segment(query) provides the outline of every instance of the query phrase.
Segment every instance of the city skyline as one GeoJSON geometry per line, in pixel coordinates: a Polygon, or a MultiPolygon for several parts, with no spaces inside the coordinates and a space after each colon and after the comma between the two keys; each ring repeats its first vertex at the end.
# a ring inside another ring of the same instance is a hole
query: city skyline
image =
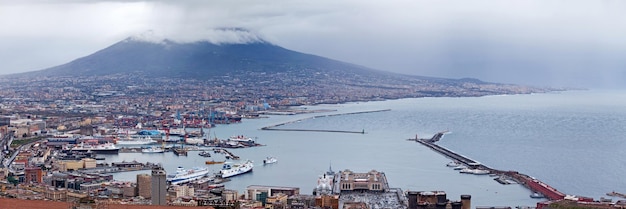
{"type": "Polygon", "coordinates": [[[258,37],[289,49],[353,63],[376,69],[406,74],[452,78],[470,77],[492,82],[524,84],[560,87],[620,88],[626,76],[621,68],[626,65],[622,59],[626,44],[621,38],[625,34],[622,9],[625,3],[604,1],[595,2],[573,1],[564,2],[520,1],[499,2],[491,1],[447,1],[439,2],[398,0],[394,2],[330,1],[291,1],[270,3],[249,1],[221,2],[190,1],[180,2],[154,1],[3,1],[0,26],[7,29],[0,33],[0,43],[4,46],[0,53],[0,59],[5,60],[0,66],[0,75],[38,70],[60,65],[95,52],[127,37],[153,33],[159,36],[181,41],[190,41],[202,39],[218,42],[237,42],[242,40],[215,28],[245,28],[254,37],[258,37]]]}

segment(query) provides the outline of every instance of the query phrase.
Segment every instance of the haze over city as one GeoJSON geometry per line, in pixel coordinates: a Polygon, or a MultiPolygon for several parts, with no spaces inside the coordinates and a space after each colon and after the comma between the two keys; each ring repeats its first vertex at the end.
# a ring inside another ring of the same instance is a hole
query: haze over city
{"type": "Polygon", "coordinates": [[[615,1],[422,1],[273,1],[269,2],[249,1],[114,1],[91,1],[70,0],[66,1],[1,1],[0,14],[0,27],[4,28],[0,36],[0,75],[38,70],[59,65],[95,52],[130,36],[162,37],[184,42],[199,40],[208,40],[214,42],[243,42],[260,38],[289,49],[353,63],[376,69],[407,74],[451,78],[471,77],[493,82],[565,87],[608,88],[624,87],[626,61],[622,59],[626,54],[626,27],[624,10],[626,3],[615,1]],[[248,32],[235,34],[215,28],[245,28],[248,32]]]}

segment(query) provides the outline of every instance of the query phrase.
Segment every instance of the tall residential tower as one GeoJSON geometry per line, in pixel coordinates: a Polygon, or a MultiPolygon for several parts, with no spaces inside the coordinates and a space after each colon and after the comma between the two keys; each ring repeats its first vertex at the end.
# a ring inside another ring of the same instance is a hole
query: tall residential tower
{"type": "Polygon", "coordinates": [[[166,196],[167,191],[166,176],[166,171],[161,167],[157,167],[159,168],[154,168],[152,171],[151,188],[151,199],[152,205],[167,205],[166,196]]]}

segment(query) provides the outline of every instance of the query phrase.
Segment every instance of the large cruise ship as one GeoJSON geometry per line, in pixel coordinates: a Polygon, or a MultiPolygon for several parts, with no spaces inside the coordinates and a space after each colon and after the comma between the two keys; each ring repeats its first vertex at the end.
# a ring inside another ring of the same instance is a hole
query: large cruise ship
{"type": "Polygon", "coordinates": [[[142,148],[141,151],[143,153],[164,153],[164,148],[160,147],[148,147],[146,148],[142,148]]]}
{"type": "Polygon", "coordinates": [[[93,145],[82,143],[79,144],[73,147],[66,147],[65,149],[67,150],[83,152],[90,152],[102,154],[115,154],[119,153],[119,148],[114,145],[115,144],[109,143],[103,144],[93,145]]]}
{"type": "Polygon", "coordinates": [[[225,164],[220,172],[222,178],[226,178],[245,173],[252,171],[253,167],[254,166],[252,161],[248,160],[244,163],[240,164],[235,164],[231,165],[229,164],[225,164]]]}
{"type": "Polygon", "coordinates": [[[155,143],[158,141],[153,140],[152,137],[148,136],[137,135],[135,136],[130,136],[126,138],[122,138],[116,141],[116,144],[119,145],[142,145],[155,143]]]}
{"type": "Polygon", "coordinates": [[[183,167],[178,166],[175,174],[171,174],[166,176],[168,177],[165,179],[173,185],[184,183],[199,179],[205,176],[209,173],[209,169],[205,167],[195,167],[191,169],[188,170],[183,168],[183,167]]]}
{"type": "Polygon", "coordinates": [[[228,139],[228,141],[243,142],[254,143],[254,139],[252,137],[248,137],[243,135],[233,135],[235,136],[230,136],[228,139]]]}

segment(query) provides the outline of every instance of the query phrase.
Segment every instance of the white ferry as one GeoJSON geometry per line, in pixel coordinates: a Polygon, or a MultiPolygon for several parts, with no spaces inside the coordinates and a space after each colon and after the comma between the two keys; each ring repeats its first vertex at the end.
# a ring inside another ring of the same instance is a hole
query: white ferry
{"type": "Polygon", "coordinates": [[[199,145],[204,144],[204,138],[200,137],[188,137],[190,138],[185,138],[185,142],[186,144],[199,145]]]}
{"type": "Polygon", "coordinates": [[[146,148],[142,148],[141,151],[143,153],[164,153],[165,150],[163,148],[159,147],[150,147],[146,148]]]}
{"type": "Polygon", "coordinates": [[[173,185],[184,183],[196,180],[206,176],[209,172],[209,169],[205,167],[197,167],[187,170],[180,166],[177,169],[175,174],[171,174],[166,176],[166,181],[171,183],[173,185]]]}
{"type": "Polygon", "coordinates": [[[136,135],[126,138],[120,139],[116,141],[116,144],[121,145],[142,145],[156,143],[157,141],[152,139],[150,136],[146,136],[136,135]]]}
{"type": "Polygon", "coordinates": [[[247,137],[243,135],[238,135],[234,136],[230,136],[228,139],[228,141],[243,142],[254,143],[254,139],[251,137],[247,137]]]}
{"type": "Polygon", "coordinates": [[[252,161],[248,160],[244,163],[240,164],[235,164],[231,165],[229,164],[225,164],[220,172],[222,178],[226,178],[245,173],[252,171],[253,167],[254,166],[252,161]]]}

